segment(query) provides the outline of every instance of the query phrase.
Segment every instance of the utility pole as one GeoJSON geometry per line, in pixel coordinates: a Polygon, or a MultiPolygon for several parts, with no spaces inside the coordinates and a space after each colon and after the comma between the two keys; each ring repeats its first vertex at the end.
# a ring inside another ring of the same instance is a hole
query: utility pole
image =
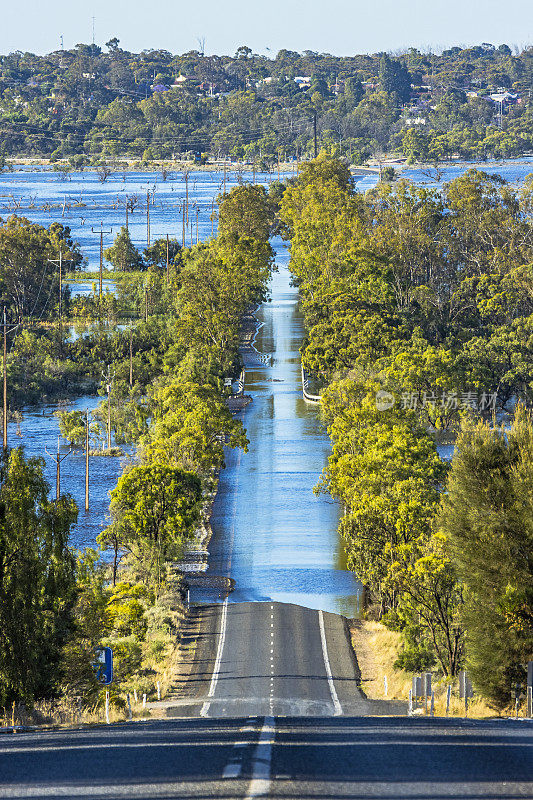
{"type": "Polygon", "coordinates": [[[317,113],[315,109],[313,119],[314,141],[314,157],[317,158],[318,156],[318,152],[317,129],[317,113]]]}
{"type": "Polygon", "coordinates": [[[169,235],[167,232],[166,237],[166,277],[167,285],[169,282],[169,235]]]}
{"type": "Polygon", "coordinates": [[[107,375],[105,376],[106,380],[106,387],[108,404],[107,411],[107,440],[108,450],[112,449],[111,448],[111,395],[112,377],[110,372],[110,368],[108,365],[107,375]]]}
{"type": "Polygon", "coordinates": [[[225,197],[226,191],[226,157],[224,157],[224,178],[223,193],[225,197]]]}
{"type": "Polygon", "coordinates": [[[126,231],[129,232],[128,212],[128,206],[129,202],[128,197],[126,194],[125,213],[125,223],[126,231]]]}
{"type": "Polygon", "coordinates": [[[150,193],[148,189],[147,194],[147,247],[150,247],[150,193]]]}
{"type": "Polygon", "coordinates": [[[196,244],[200,243],[199,242],[199,209],[197,206],[196,213],[196,244]]]}
{"type": "Polygon", "coordinates": [[[277,160],[277,168],[278,180],[278,184],[280,181],[280,151],[278,147],[277,160]]]}
{"type": "MultiPolygon", "coordinates": [[[[103,239],[104,233],[112,234],[112,228],[108,230],[103,230],[103,222],[101,222],[100,233],[100,252],[99,275],[99,299],[101,299],[103,291],[102,281],[103,279],[103,239]]],[[[99,229],[91,228],[92,233],[97,233],[99,229]]]]}
{"type": "Polygon", "coordinates": [[[130,328],[129,351],[129,382],[130,388],[133,384],[133,360],[132,343],[133,331],[131,325],[130,328]]]}
{"type": "Polygon", "coordinates": [[[86,409],[86,421],[85,428],[86,426],[85,437],[85,511],[87,512],[89,509],[89,409],[86,409]]]}
{"type": "Polygon", "coordinates": [[[60,467],[62,462],[71,454],[72,450],[70,450],[65,456],[61,457],[60,454],[60,436],[58,436],[57,445],[57,456],[53,456],[45,446],[45,452],[49,455],[56,464],[56,502],[60,499],[61,493],[61,472],[60,467]]]}
{"type": "Polygon", "coordinates": [[[144,304],[145,306],[144,321],[147,322],[148,316],[148,285],[145,285],[144,294],[145,303],[144,304]]]}
{"type": "Polygon", "coordinates": [[[7,403],[7,332],[6,309],[4,305],[3,312],[3,443],[4,453],[7,453],[8,446],[7,433],[7,416],[8,412],[7,403]]]}
{"type": "Polygon", "coordinates": [[[189,222],[189,197],[188,186],[189,174],[187,170],[185,173],[186,196],[186,219],[187,225],[189,222]]]}
{"type": "Polygon", "coordinates": [[[182,245],[184,249],[186,245],[186,232],[185,205],[185,201],[183,201],[182,208],[182,245]]]}
{"type": "Polygon", "coordinates": [[[62,252],[60,248],[59,259],[59,329],[60,347],[60,351],[62,348],[62,252]]]}
{"type": "Polygon", "coordinates": [[[60,353],[62,350],[62,290],[63,286],[62,267],[63,260],[61,247],[59,253],[59,259],[48,259],[48,262],[57,265],[59,269],[59,333],[60,353]]]}
{"type": "Polygon", "coordinates": [[[254,160],[253,167],[253,183],[255,186],[256,180],[256,167],[255,162],[254,160]]]}

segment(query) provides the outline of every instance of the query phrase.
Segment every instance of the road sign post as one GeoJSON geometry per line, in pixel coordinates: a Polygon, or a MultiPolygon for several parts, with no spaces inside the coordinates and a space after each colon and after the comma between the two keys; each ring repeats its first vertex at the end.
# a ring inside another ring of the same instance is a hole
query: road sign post
{"type": "Polygon", "coordinates": [[[533,717],[533,661],[528,661],[527,664],[527,714],[530,719],[533,717]]]}
{"type": "Polygon", "coordinates": [[[104,686],[111,684],[113,680],[113,650],[109,647],[100,647],[95,650],[96,660],[93,664],[93,669],[95,670],[97,681],[104,686]]]}

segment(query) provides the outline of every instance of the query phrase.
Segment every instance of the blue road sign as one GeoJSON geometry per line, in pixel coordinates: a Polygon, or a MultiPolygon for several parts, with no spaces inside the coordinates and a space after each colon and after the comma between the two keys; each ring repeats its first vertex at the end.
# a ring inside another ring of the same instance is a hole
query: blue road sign
{"type": "Polygon", "coordinates": [[[108,685],[112,683],[113,679],[113,650],[109,647],[103,647],[95,649],[96,660],[93,664],[93,668],[95,671],[98,682],[104,685],[108,685]]]}

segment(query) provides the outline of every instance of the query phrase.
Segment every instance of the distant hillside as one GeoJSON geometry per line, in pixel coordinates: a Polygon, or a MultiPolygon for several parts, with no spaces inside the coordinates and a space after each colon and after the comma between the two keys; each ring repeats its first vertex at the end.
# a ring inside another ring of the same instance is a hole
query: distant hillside
{"type": "Polygon", "coordinates": [[[139,160],[170,159],[186,153],[198,160],[223,156],[271,167],[277,160],[314,154],[314,119],[316,123],[318,146],[357,164],[383,151],[400,151],[411,160],[443,160],[456,155],[479,158],[519,155],[533,148],[531,93],[533,86],[533,47],[514,54],[508,46],[484,44],[463,50],[457,46],[436,55],[412,48],[398,55],[382,54],[345,56],[281,50],[273,60],[254,54],[248,47],[240,47],[234,56],[205,56],[195,50],[178,56],[164,50],[123,51],[117,38],[106,43],[106,52],[96,45],[78,44],[73,50],[57,51],[44,56],[18,52],[0,57],[0,96],[1,166],[9,156],[34,156],[69,160],[75,167],[123,156],[139,160]]]}

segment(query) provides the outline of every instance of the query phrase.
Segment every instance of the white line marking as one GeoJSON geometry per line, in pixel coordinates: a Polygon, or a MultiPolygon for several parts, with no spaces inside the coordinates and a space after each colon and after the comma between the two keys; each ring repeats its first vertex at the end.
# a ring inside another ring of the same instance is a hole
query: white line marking
{"type": "Polygon", "coordinates": [[[254,753],[252,765],[252,777],[245,800],[251,800],[257,797],[263,796],[269,793],[271,781],[271,771],[272,745],[274,741],[275,731],[275,721],[273,716],[266,716],[259,738],[258,744],[254,753]]]}
{"type": "Polygon", "coordinates": [[[330,664],[328,655],[324,624],[323,613],[320,609],[318,613],[323,656],[329,687],[335,711],[335,715],[342,715],[343,711],[335,688],[330,664]]]}
{"type": "MultiPolygon", "coordinates": [[[[217,653],[211,681],[207,697],[213,697],[217,685],[226,633],[228,598],[225,599],[223,606],[221,624],[217,653]]],[[[206,717],[209,710],[210,703],[206,701],[203,705],[200,714],[206,717]]]]}

